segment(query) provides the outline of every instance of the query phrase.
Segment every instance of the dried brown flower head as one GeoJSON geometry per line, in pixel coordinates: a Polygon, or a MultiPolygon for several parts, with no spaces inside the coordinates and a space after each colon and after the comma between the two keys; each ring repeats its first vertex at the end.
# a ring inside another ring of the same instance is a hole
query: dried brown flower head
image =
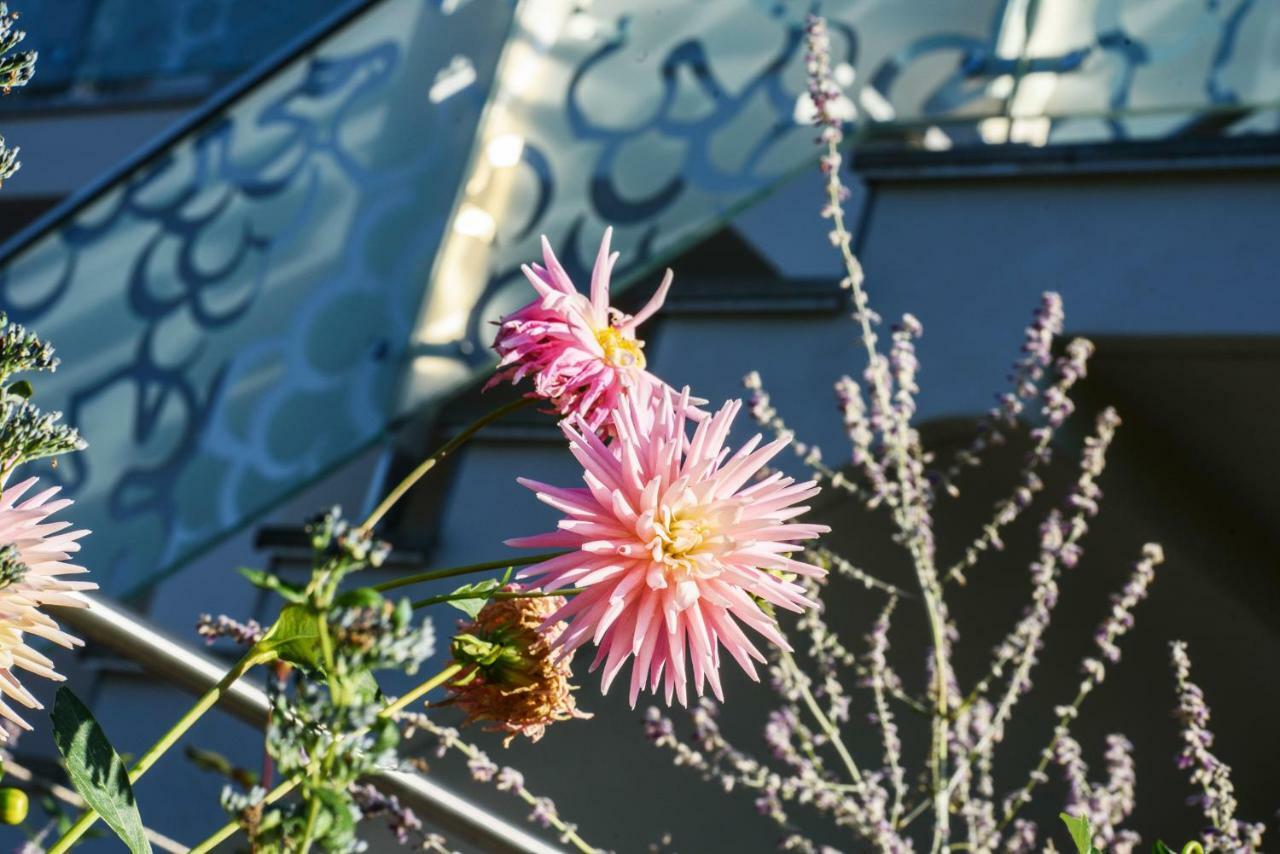
{"type": "MultiPolygon", "coordinates": [[[[455,661],[473,666],[468,676],[449,686],[450,702],[466,712],[465,724],[487,722],[486,730],[506,733],[505,745],[518,734],[537,742],[551,723],[576,718],[591,718],[590,714],[577,709],[571,683],[571,654],[557,657],[553,644],[565,627],[565,622],[543,625],[567,600],[556,596],[490,599],[471,622],[462,624],[450,648],[455,661]]],[[[507,586],[503,591],[512,592],[518,588],[507,586]]]]}

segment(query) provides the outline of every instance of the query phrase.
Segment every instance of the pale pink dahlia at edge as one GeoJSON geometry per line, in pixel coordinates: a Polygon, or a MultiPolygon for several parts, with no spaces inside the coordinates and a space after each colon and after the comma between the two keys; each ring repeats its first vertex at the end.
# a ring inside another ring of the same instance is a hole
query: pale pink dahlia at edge
{"type": "Polygon", "coordinates": [[[578,292],[544,236],[542,242],[545,266],[527,265],[522,268],[539,298],[502,319],[493,347],[501,357],[498,371],[485,388],[508,379],[515,385],[529,375],[534,387],[529,396],[546,399],[563,417],[580,416],[591,431],[609,430],[608,419],[626,392],[643,386],[666,387],[664,383],[645,369],[644,344],[636,336],[636,328],[661,308],[674,276],[669,269],[656,293],[634,317],[609,306],[609,282],[618,253],[609,253],[612,229],[606,229],[591,277],[590,297],[578,292]]]}
{"type": "Polygon", "coordinates": [[[761,447],[758,435],[731,456],[725,442],[741,401],[731,401],[713,416],[698,423],[690,440],[686,434],[688,395],[663,390],[624,399],[613,417],[617,437],[606,446],[595,434],[567,421],[561,425],[576,459],[583,465],[585,488],[561,488],[521,479],[542,501],[566,514],[556,532],[508,541],[513,546],[572,550],[568,553],[531,566],[519,573],[548,589],[575,586],[581,590],[547,620],[569,622],[555,643],[567,654],[590,639],[600,646],[592,670],[603,663],[602,690],[606,691],[628,659],[633,657],[629,697],[633,707],[641,688],[657,692],[661,681],[668,705],[674,696],[687,705],[686,663],[700,695],[706,681],[723,698],[718,670],[722,646],[753,679],[758,679],[752,660],[766,661],[743,630],[744,625],[779,647],[790,649],[775,622],[752,597],[795,612],[814,606],[788,574],[821,575],[824,570],[788,557],[803,541],[830,530],[824,526],[792,522],[809,508],[796,505],[820,492],[813,482],[798,483],[778,472],[752,483],[754,475],[787,444],[781,439],[761,447]]]}
{"type": "Polygon", "coordinates": [[[96,589],[96,584],[62,578],[87,571],[66,561],[79,549],[78,540],[89,532],[84,530],[67,531],[70,521],[45,522],[48,517],[72,504],[70,499],[50,500],[60,488],[50,487],[19,503],[20,499],[38,482],[34,476],[16,485],[4,487],[0,500],[0,715],[25,729],[32,729],[6,701],[12,701],[29,709],[39,709],[42,705],[20,684],[15,671],[22,670],[56,681],[64,681],[53,669],[53,662],[26,643],[28,634],[69,648],[83,643],[62,631],[51,617],[40,610],[47,605],[85,607],[89,606],[81,591],[96,589]]]}

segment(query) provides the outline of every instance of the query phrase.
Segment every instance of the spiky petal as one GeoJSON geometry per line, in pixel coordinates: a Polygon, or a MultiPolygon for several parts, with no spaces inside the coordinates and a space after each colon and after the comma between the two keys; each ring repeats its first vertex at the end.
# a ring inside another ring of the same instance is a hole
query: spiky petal
{"type": "Polygon", "coordinates": [[[502,319],[493,347],[501,358],[498,370],[485,388],[509,379],[514,385],[529,377],[533,384],[528,396],[545,399],[560,415],[581,417],[590,431],[608,431],[609,417],[629,390],[666,385],[646,369],[644,342],[637,338],[636,328],[660,309],[674,277],[669,269],[656,293],[634,317],[609,306],[609,281],[619,253],[610,253],[611,229],[606,229],[593,270],[589,296],[578,292],[545,237],[542,241],[544,264],[522,267],[539,298],[502,319]]]}
{"type": "Polygon", "coordinates": [[[83,592],[97,588],[97,584],[67,578],[87,571],[67,561],[79,548],[78,540],[89,532],[84,530],[67,531],[70,521],[47,522],[47,518],[71,505],[71,499],[54,499],[60,487],[50,487],[24,499],[39,480],[34,477],[5,488],[0,496],[0,592],[0,716],[25,729],[32,729],[9,703],[35,710],[42,706],[22,685],[17,675],[20,669],[59,682],[64,678],[53,670],[54,662],[28,644],[30,635],[69,648],[83,643],[60,629],[55,620],[42,610],[45,606],[88,607],[83,592]]]}
{"type": "Polygon", "coordinates": [[[593,668],[603,665],[602,689],[606,691],[626,662],[633,657],[629,694],[633,707],[641,689],[663,689],[668,705],[674,696],[686,705],[689,670],[700,695],[708,682],[717,697],[723,697],[719,671],[721,647],[755,680],[755,664],[767,660],[742,628],[747,627],[772,644],[788,648],[774,620],[761,602],[795,612],[814,606],[792,576],[823,574],[823,569],[790,558],[800,542],[829,530],[825,526],[794,521],[808,508],[797,505],[820,492],[813,482],[798,483],[777,473],[753,482],[755,476],[788,442],[784,439],[762,446],[758,435],[731,455],[725,443],[741,401],[731,401],[688,435],[688,394],[662,389],[624,398],[613,418],[616,438],[606,446],[581,419],[561,424],[575,458],[583,465],[585,488],[563,488],[521,479],[541,500],[565,513],[555,532],[509,541],[513,546],[568,549],[569,553],[526,568],[521,574],[548,589],[575,586],[581,591],[549,618],[569,622],[556,644],[567,654],[590,640],[599,645],[593,668]]]}

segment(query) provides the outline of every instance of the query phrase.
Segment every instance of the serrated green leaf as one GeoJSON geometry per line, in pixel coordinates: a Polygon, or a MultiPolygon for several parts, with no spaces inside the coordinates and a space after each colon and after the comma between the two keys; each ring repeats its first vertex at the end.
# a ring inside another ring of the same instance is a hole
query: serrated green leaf
{"type": "Polygon", "coordinates": [[[461,586],[449,595],[461,598],[448,600],[448,604],[462,611],[474,620],[494,592],[501,588],[499,582],[493,579],[487,579],[476,583],[461,586]],[[462,594],[473,594],[469,596],[460,596],[462,594]]]}
{"type": "Polygon", "coordinates": [[[280,616],[272,629],[259,645],[262,649],[273,651],[282,660],[316,670],[322,670],[319,615],[303,604],[291,604],[282,609],[280,616]]]}
{"type": "Polygon", "coordinates": [[[289,602],[296,603],[306,602],[306,594],[304,590],[284,581],[274,574],[249,568],[241,568],[236,570],[253,585],[260,588],[276,592],[289,602]]]}
{"type": "Polygon", "coordinates": [[[57,691],[52,717],[55,742],[65,761],[68,773],[74,788],[128,847],[132,853],[151,852],[137,807],[125,764],[111,745],[104,731],[81,701],[65,686],[57,691]]]}

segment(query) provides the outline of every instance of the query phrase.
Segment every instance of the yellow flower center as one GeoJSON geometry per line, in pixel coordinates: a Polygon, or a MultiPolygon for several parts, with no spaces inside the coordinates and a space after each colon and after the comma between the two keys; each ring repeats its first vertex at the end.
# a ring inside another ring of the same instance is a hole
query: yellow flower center
{"type": "Polygon", "coordinates": [[[704,537],[710,533],[710,526],[705,522],[699,519],[678,519],[671,524],[668,530],[668,539],[664,544],[663,552],[668,561],[680,561],[687,560],[690,555],[696,552],[703,543],[704,537]]]}
{"type": "Polygon", "coordinates": [[[719,574],[719,568],[714,558],[716,554],[725,543],[725,539],[717,533],[711,521],[701,517],[687,517],[678,515],[663,524],[660,520],[653,526],[653,537],[649,545],[653,559],[661,568],[660,572],[671,584],[695,578],[709,578],[719,574]]]}
{"type": "Polygon", "coordinates": [[[623,333],[615,327],[610,326],[596,332],[596,337],[604,352],[604,360],[609,364],[615,367],[625,368],[630,367],[644,368],[646,364],[642,351],[643,343],[637,340],[624,337],[623,333]]]}

